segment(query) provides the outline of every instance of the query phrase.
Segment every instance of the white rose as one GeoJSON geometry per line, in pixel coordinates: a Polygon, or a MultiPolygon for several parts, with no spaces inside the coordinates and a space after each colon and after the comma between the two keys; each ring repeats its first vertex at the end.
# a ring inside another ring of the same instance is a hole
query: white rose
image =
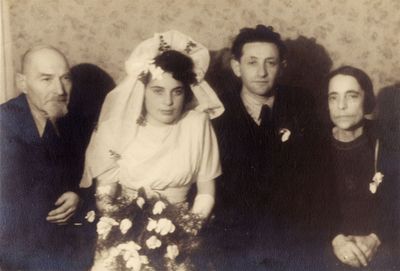
{"type": "Polygon", "coordinates": [[[151,74],[151,76],[153,80],[162,80],[163,78],[164,71],[161,67],[157,66],[153,65],[155,64],[150,64],[148,68],[148,70],[151,74]]]}
{"type": "Polygon", "coordinates": [[[157,237],[153,235],[154,236],[152,236],[148,239],[146,240],[146,244],[149,249],[155,249],[161,246],[161,242],[157,237]]]}
{"type": "Polygon", "coordinates": [[[127,218],[123,219],[120,223],[120,230],[122,234],[126,234],[131,227],[132,227],[132,222],[128,219],[127,218]]]}
{"type": "Polygon", "coordinates": [[[112,247],[109,252],[110,252],[110,256],[113,257],[115,257],[119,255],[120,251],[118,248],[114,247],[112,247]]]}
{"type": "Polygon", "coordinates": [[[151,231],[157,228],[157,221],[150,218],[149,217],[149,222],[146,229],[148,230],[146,231],[151,231]]]}
{"type": "Polygon", "coordinates": [[[167,252],[165,256],[166,257],[172,260],[174,260],[179,254],[179,250],[177,246],[178,245],[170,245],[168,246],[167,247],[167,252]]]}
{"type": "Polygon", "coordinates": [[[173,233],[175,230],[175,226],[170,219],[162,218],[158,220],[157,226],[158,227],[154,230],[158,233],[163,236],[169,233],[173,233]]]}
{"type": "Polygon", "coordinates": [[[141,247],[133,241],[128,241],[130,242],[123,243],[118,245],[117,248],[121,250],[132,250],[130,251],[136,250],[136,251],[141,249],[141,247]]]}
{"type": "Polygon", "coordinates": [[[383,180],[384,175],[380,172],[376,172],[374,176],[373,177],[373,181],[378,184],[380,184],[383,180]]]}
{"type": "Polygon", "coordinates": [[[93,223],[95,219],[96,216],[95,211],[92,210],[90,211],[86,214],[85,218],[89,223],[93,223]]]}
{"type": "Polygon", "coordinates": [[[150,263],[149,262],[147,256],[143,255],[140,255],[140,259],[141,263],[146,265],[150,263]]]}
{"type": "Polygon", "coordinates": [[[118,222],[111,218],[107,217],[101,217],[100,220],[97,225],[97,232],[101,238],[105,239],[107,237],[113,226],[119,225],[118,222]]]}
{"type": "Polygon", "coordinates": [[[166,207],[167,206],[163,203],[165,202],[159,201],[158,200],[155,204],[153,209],[153,213],[154,215],[161,214],[162,212],[166,207]]]}
{"type": "Polygon", "coordinates": [[[140,271],[141,269],[141,265],[142,265],[141,261],[139,257],[130,257],[132,258],[128,258],[130,259],[126,261],[126,266],[127,268],[131,268],[134,271],[140,271]]]}
{"type": "Polygon", "coordinates": [[[377,190],[377,184],[375,182],[371,182],[369,185],[369,189],[372,194],[375,194],[377,190]]]}

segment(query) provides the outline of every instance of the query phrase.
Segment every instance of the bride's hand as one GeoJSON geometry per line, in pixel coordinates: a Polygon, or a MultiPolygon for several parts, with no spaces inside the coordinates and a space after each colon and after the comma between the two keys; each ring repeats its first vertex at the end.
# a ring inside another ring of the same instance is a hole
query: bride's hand
{"type": "Polygon", "coordinates": [[[205,219],[209,217],[214,206],[215,200],[215,180],[211,180],[209,181],[197,182],[197,195],[196,195],[192,209],[192,212],[199,215],[201,217],[205,219]]]}

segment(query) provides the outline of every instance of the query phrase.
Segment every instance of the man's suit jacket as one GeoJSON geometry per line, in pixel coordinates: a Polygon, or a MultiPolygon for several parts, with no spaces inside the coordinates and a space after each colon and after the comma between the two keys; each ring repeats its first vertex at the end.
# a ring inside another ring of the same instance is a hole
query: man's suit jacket
{"type": "Polygon", "coordinates": [[[77,181],[72,179],[73,161],[65,142],[56,133],[49,121],[43,135],[40,137],[24,93],[0,106],[0,141],[0,153],[1,157],[0,176],[0,239],[0,264],[7,268],[38,269],[42,270],[51,269],[62,269],[59,264],[66,261],[73,251],[73,232],[69,226],[59,226],[46,221],[47,213],[57,207],[53,204],[64,192],[77,190],[77,181]]]}
{"type": "MultiPolygon", "coordinates": [[[[308,93],[300,89],[283,86],[278,86],[272,112],[272,125],[267,128],[259,127],[247,112],[238,91],[225,92],[220,97],[226,109],[223,115],[213,121],[220,148],[223,174],[217,181],[217,189],[214,224],[219,232],[227,233],[222,240],[232,240],[228,233],[237,231],[246,236],[259,239],[258,235],[260,227],[264,228],[262,237],[275,234],[266,230],[265,225],[277,229],[293,228],[298,226],[303,229],[312,216],[311,205],[312,169],[314,161],[313,150],[318,143],[317,136],[318,123],[313,100],[308,93]],[[282,133],[284,129],[290,130],[290,137],[285,141],[282,133]]],[[[236,244],[240,245],[244,244],[243,240],[235,240],[236,244]]]]}

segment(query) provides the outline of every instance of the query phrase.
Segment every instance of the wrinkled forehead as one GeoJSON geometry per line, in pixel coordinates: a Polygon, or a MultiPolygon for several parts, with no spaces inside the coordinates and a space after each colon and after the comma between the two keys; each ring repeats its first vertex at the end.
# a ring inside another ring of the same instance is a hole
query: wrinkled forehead
{"type": "Polygon", "coordinates": [[[26,55],[22,64],[23,66],[23,73],[27,74],[34,73],[57,74],[64,74],[69,72],[69,65],[64,55],[58,51],[50,48],[42,48],[37,50],[33,51],[26,55]]]}
{"type": "Polygon", "coordinates": [[[248,58],[251,57],[263,59],[270,58],[279,59],[279,51],[277,45],[273,43],[269,42],[251,42],[249,43],[245,43],[242,49],[242,57],[248,58]]]}
{"type": "Polygon", "coordinates": [[[328,93],[343,93],[351,91],[352,92],[357,92],[364,93],[364,91],[355,77],[348,75],[338,74],[334,76],[329,80],[328,93]]]}

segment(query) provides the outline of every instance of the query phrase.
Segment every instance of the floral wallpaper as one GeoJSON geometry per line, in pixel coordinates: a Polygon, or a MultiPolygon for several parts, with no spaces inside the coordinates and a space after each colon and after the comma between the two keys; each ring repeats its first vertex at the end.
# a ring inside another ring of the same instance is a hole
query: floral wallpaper
{"type": "Polygon", "coordinates": [[[372,77],[376,91],[400,80],[400,0],[339,0],[335,1],[323,0],[255,0],[251,1],[231,0],[102,0],[8,0],[10,5],[10,16],[15,67],[19,67],[20,55],[31,46],[37,43],[48,43],[60,48],[70,60],[72,65],[85,62],[94,64],[105,70],[117,81],[123,77],[124,61],[139,42],[153,35],[154,32],[176,29],[190,35],[213,51],[217,51],[216,57],[228,52],[222,48],[229,47],[232,39],[242,27],[251,26],[261,23],[273,26],[287,42],[290,52],[287,80],[298,85],[311,84],[330,69],[345,64],[355,65],[362,68],[372,77]]]}

